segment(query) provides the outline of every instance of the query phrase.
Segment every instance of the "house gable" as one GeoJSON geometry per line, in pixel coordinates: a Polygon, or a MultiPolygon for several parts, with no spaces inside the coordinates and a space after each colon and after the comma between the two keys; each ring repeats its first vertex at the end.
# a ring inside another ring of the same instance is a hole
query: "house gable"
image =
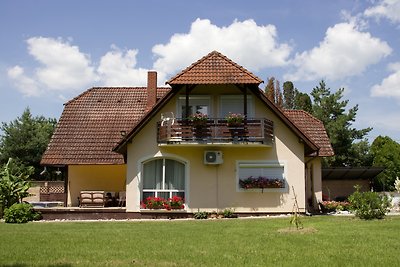
{"type": "Polygon", "coordinates": [[[187,85],[210,84],[250,84],[257,85],[263,82],[263,81],[253,74],[217,51],[214,51],[197,61],[168,81],[166,83],[172,86],[175,85],[187,85]]]}

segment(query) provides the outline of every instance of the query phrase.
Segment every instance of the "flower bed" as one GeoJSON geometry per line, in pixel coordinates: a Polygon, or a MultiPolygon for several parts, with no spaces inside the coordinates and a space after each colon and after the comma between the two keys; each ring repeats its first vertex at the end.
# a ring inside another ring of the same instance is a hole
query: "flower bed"
{"type": "Polygon", "coordinates": [[[163,209],[170,210],[175,209],[173,210],[180,209],[184,209],[184,199],[178,196],[173,196],[172,198],[164,199],[165,198],[155,197],[150,197],[146,198],[146,200],[141,203],[141,207],[144,209],[163,209]]]}
{"type": "Polygon", "coordinates": [[[322,212],[327,212],[342,211],[346,211],[349,209],[350,203],[346,201],[324,201],[320,203],[320,205],[322,212]]]}
{"type": "Polygon", "coordinates": [[[239,184],[240,188],[245,189],[255,189],[260,188],[258,189],[271,188],[284,188],[285,186],[285,181],[281,179],[275,178],[269,178],[261,176],[257,177],[250,176],[249,178],[239,180],[239,184]]]}

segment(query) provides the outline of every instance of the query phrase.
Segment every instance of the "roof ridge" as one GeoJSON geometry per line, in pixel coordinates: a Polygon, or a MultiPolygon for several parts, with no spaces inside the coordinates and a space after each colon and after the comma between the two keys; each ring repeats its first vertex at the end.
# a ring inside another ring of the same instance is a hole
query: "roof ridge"
{"type": "Polygon", "coordinates": [[[188,67],[181,71],[166,82],[166,84],[171,84],[175,80],[176,80],[193,69],[195,67],[199,65],[205,61],[212,58],[213,57],[218,57],[222,59],[236,69],[241,72],[243,72],[248,75],[258,83],[262,83],[263,81],[254,74],[252,73],[242,66],[238,64],[226,56],[219,52],[215,50],[214,50],[193,63],[188,67]]]}

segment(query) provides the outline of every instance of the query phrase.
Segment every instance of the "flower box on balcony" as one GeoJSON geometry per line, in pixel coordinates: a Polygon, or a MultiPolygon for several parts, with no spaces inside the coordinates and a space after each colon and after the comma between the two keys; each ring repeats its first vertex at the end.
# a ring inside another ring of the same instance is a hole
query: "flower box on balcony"
{"type": "Polygon", "coordinates": [[[238,127],[242,125],[244,118],[244,116],[242,114],[238,113],[229,113],[225,118],[227,122],[227,126],[230,127],[238,127]]]}

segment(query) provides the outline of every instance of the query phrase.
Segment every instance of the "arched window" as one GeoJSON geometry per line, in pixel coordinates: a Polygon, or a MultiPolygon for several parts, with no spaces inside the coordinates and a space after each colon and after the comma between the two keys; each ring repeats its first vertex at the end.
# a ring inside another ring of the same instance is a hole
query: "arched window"
{"type": "Polygon", "coordinates": [[[185,199],[185,165],[178,161],[171,159],[162,158],[158,159],[154,159],[143,163],[142,200],[146,199],[148,197],[152,196],[166,198],[164,199],[170,198],[173,196],[179,196],[185,199]]]}

